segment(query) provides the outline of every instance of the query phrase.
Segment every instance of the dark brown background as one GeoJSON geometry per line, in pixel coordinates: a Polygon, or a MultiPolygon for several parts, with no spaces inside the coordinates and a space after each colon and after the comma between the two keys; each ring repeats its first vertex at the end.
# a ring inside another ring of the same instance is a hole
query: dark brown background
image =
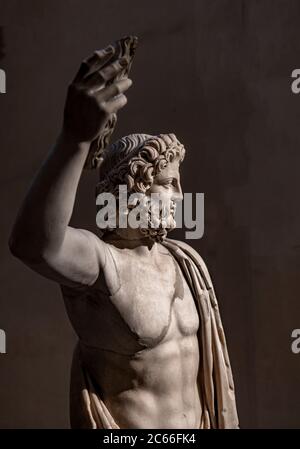
{"type": "MultiPolygon", "coordinates": [[[[149,1],[8,0],[0,2],[0,23],[3,27],[5,57],[0,64],[7,72],[7,94],[0,96],[1,120],[1,220],[0,325],[7,333],[7,355],[0,355],[0,428],[25,428],[68,427],[68,392],[71,355],[75,337],[68,321],[58,286],[32,272],[9,254],[7,243],[10,228],[25,190],[59,131],[67,84],[84,56],[124,35],[134,33],[141,39],[132,72],[134,84],[128,94],[129,104],[120,114],[114,138],[134,132],[174,132],[187,148],[187,156],[182,170],[184,192],[205,192],[205,236],[200,240],[189,241],[204,257],[212,274],[219,300],[233,368],[241,427],[300,427],[300,355],[291,353],[291,330],[300,327],[299,299],[300,237],[299,189],[300,97],[291,93],[291,70],[300,67],[300,2],[279,0],[169,0],[149,1]]],[[[73,219],[74,225],[95,229],[94,173],[86,173],[82,178],[73,219]]]]}

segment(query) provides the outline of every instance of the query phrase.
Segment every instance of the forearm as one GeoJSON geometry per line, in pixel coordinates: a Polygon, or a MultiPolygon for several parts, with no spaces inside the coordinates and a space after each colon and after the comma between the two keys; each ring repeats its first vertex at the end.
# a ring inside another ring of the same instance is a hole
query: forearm
{"type": "Polygon", "coordinates": [[[89,143],[79,143],[62,132],[34,179],[22,205],[15,223],[10,240],[10,248],[17,256],[28,259],[34,259],[42,257],[45,253],[58,250],[63,241],[72,213],[77,189],[80,178],[89,149],[89,143]]]}

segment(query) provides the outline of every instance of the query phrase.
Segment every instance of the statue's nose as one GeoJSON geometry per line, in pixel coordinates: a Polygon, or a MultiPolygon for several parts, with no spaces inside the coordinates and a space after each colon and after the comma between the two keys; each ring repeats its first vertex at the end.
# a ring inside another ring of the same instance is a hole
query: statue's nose
{"type": "Polygon", "coordinates": [[[183,199],[183,195],[182,191],[181,186],[179,183],[174,191],[172,200],[173,199],[175,201],[182,201],[183,199]]]}

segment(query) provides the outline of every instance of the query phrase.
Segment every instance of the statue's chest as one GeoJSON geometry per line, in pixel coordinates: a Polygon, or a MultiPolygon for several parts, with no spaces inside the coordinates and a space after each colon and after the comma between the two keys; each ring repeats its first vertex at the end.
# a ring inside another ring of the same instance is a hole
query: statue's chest
{"type": "Polygon", "coordinates": [[[156,263],[140,264],[131,259],[117,263],[117,269],[119,280],[116,286],[116,290],[111,294],[110,299],[120,315],[141,346],[152,347],[164,341],[195,334],[199,326],[199,319],[194,299],[181,271],[170,255],[165,255],[156,263]]]}
{"type": "Polygon", "coordinates": [[[166,255],[158,261],[147,263],[136,258],[123,256],[118,260],[117,256],[106,265],[102,276],[102,280],[96,289],[93,288],[87,292],[73,298],[68,288],[63,289],[64,297],[68,313],[74,328],[82,342],[89,346],[125,354],[133,354],[146,348],[152,348],[164,342],[196,334],[199,327],[199,317],[195,302],[188,285],[178,265],[170,255],[166,255]]]}

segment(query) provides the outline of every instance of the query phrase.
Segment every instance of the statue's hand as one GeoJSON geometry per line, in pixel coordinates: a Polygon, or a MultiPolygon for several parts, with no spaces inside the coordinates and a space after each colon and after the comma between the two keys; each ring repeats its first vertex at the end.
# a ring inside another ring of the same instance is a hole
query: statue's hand
{"type": "Polygon", "coordinates": [[[109,45],[106,49],[95,51],[93,55],[83,61],[77,74],[68,89],[67,97],[64,112],[64,132],[79,142],[91,142],[98,137],[105,125],[110,115],[115,113],[127,103],[127,99],[124,93],[131,85],[132,81],[127,78],[111,82],[124,68],[127,64],[126,59],[122,58],[109,63],[114,54],[114,47],[109,45]],[[107,85],[110,80],[111,84],[107,85]]]}

